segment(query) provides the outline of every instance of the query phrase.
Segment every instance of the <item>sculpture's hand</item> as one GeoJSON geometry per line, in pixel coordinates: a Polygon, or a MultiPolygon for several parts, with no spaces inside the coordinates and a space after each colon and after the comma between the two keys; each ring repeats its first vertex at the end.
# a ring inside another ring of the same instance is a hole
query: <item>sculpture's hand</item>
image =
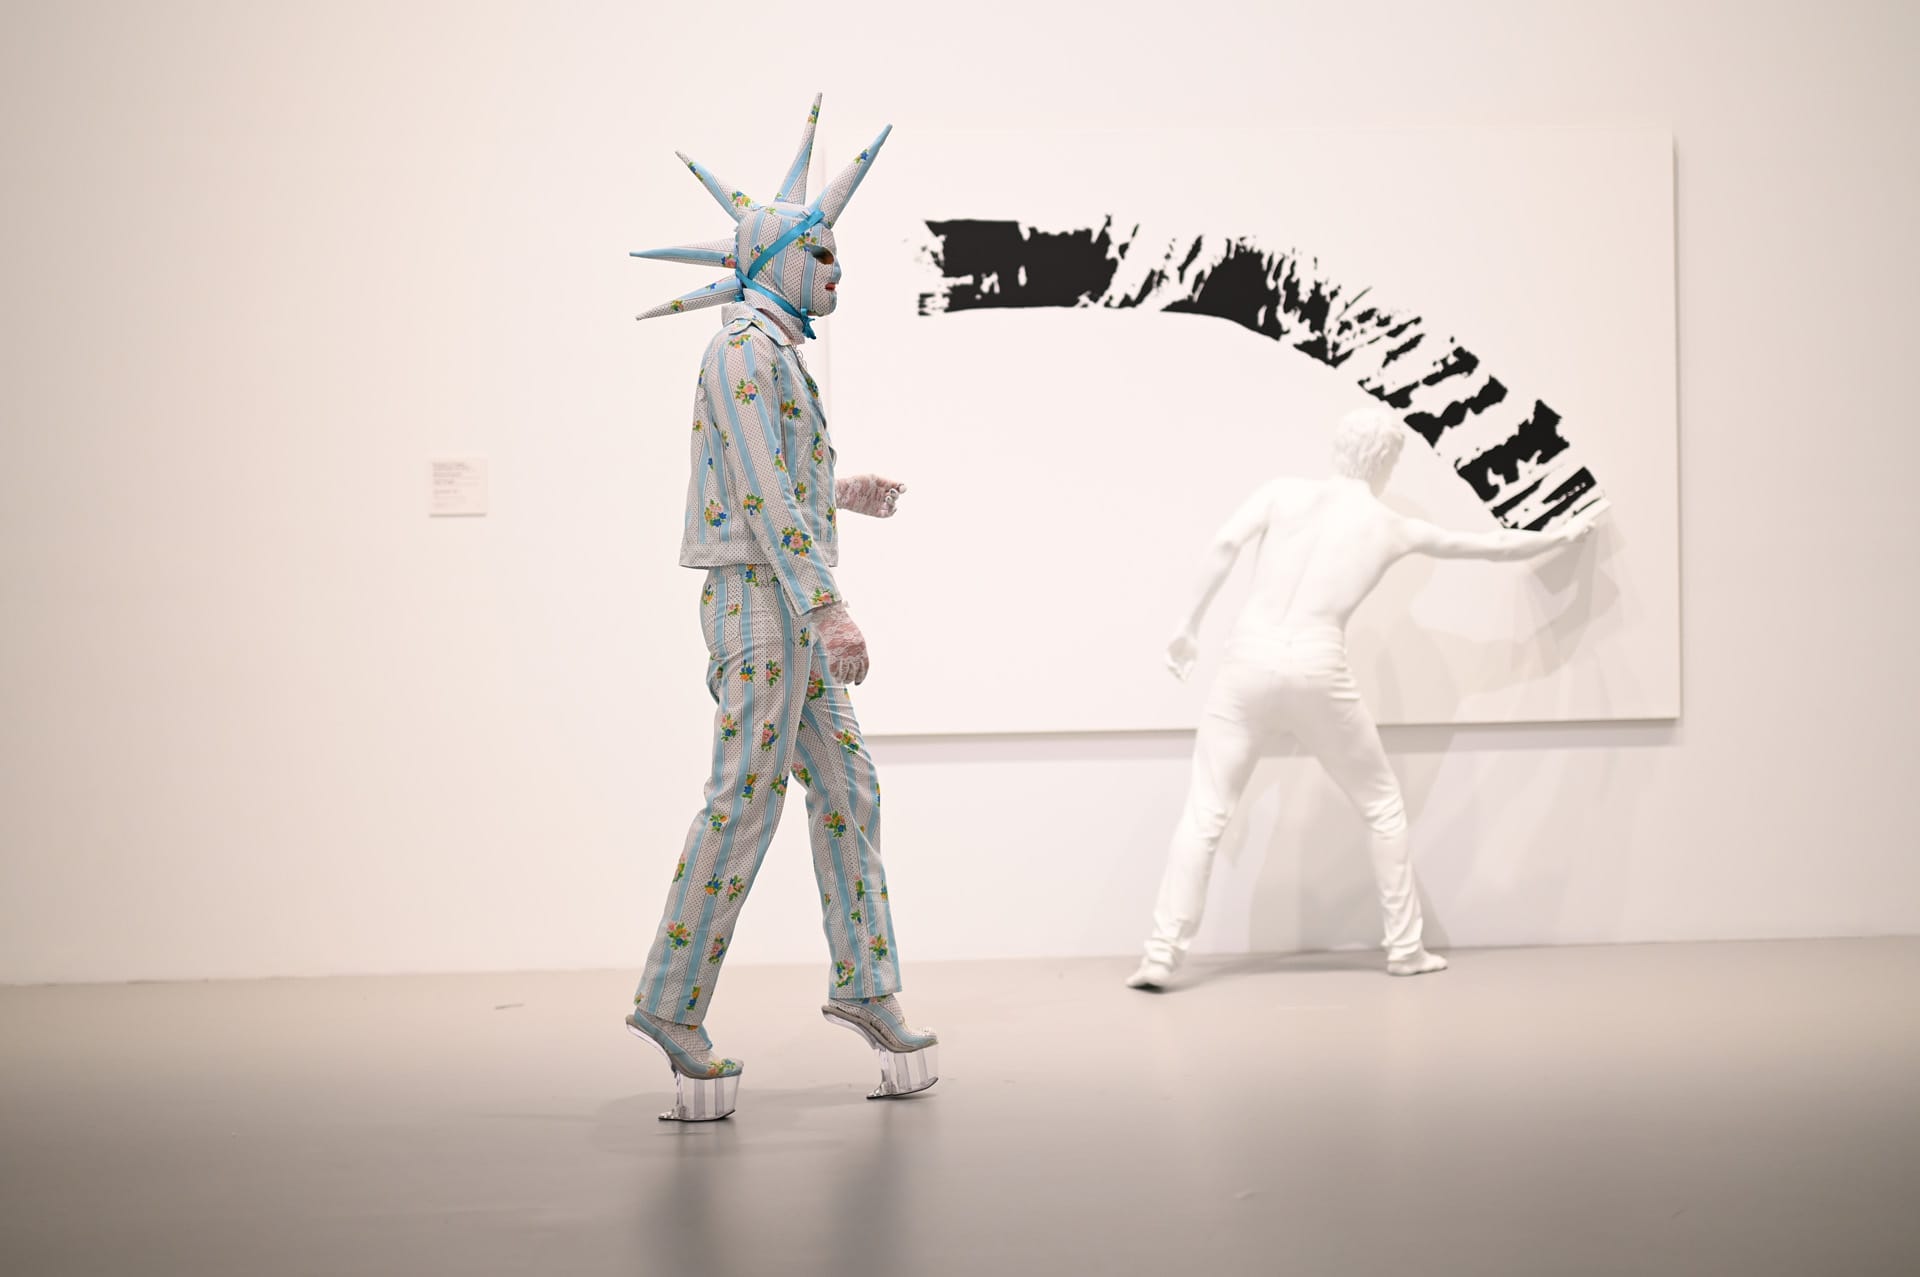
{"type": "Polygon", "coordinates": [[[877,475],[859,475],[837,479],[835,486],[835,503],[838,508],[877,518],[888,518],[895,514],[899,497],[907,490],[905,484],[877,475]]]}
{"type": "Polygon", "coordinates": [[[1576,544],[1588,537],[1594,530],[1601,516],[1594,514],[1575,523],[1564,525],[1553,530],[1549,535],[1556,546],[1566,546],[1576,544]]]}
{"type": "Polygon", "coordinates": [[[836,685],[858,685],[868,674],[869,660],[865,638],[844,603],[837,602],[814,610],[807,615],[815,637],[826,644],[828,675],[836,685]]]}
{"type": "Polygon", "coordinates": [[[1183,630],[1170,641],[1166,653],[1166,666],[1175,677],[1184,682],[1189,676],[1197,658],[1199,642],[1191,630],[1183,630]]]}

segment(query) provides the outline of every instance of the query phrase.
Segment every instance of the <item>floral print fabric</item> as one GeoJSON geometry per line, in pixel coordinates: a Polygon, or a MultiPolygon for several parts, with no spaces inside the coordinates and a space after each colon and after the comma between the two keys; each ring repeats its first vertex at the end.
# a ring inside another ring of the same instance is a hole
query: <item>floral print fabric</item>
{"type": "Polygon", "coordinates": [[[687,510],[680,562],[693,568],[767,563],[795,613],[840,597],[831,571],[838,563],[834,454],[816,385],[806,371],[801,354],[780,328],[751,307],[735,304],[724,310],[725,324],[709,344],[696,388],[687,510]]]}
{"type": "Polygon", "coordinates": [[[805,790],[806,820],[829,951],[829,997],[880,997],[899,990],[898,958],[880,855],[881,812],[878,779],[846,689],[826,683],[824,646],[812,642],[770,572],[737,565],[710,570],[700,592],[700,612],[710,656],[707,684],[715,703],[712,764],[701,809],[693,816],[635,999],[642,1010],[683,1024],[702,1024],[733,942],[736,924],[778,820],[791,781],[805,790]]]}

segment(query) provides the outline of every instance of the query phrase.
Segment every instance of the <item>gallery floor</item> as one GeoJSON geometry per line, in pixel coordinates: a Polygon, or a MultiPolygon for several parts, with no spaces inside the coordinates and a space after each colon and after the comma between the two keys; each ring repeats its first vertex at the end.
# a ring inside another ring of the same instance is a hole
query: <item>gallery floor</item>
{"type": "Polygon", "coordinates": [[[0,989],[0,1272],[11,1274],[1107,1274],[1911,1274],[1920,1271],[1920,939],[1457,952],[1449,973],[1394,981],[1366,953],[1208,960],[1176,994],[1124,990],[1122,959],[913,965],[907,1006],[943,1032],[945,1077],[924,1097],[870,1104],[871,1055],[817,1017],[818,973],[793,967],[732,969],[712,1026],[722,1048],[748,1061],[735,1118],[698,1128],[656,1122],[666,1091],[662,1067],[621,1029],[626,972],[0,989]]]}

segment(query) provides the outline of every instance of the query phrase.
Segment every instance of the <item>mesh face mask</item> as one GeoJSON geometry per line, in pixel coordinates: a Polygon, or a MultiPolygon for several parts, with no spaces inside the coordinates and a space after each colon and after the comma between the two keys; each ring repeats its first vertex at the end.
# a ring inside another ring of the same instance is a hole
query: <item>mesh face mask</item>
{"type": "Polygon", "coordinates": [[[836,298],[828,285],[839,282],[840,268],[833,258],[833,229],[891,131],[890,124],[809,204],[805,194],[821,98],[817,94],[804,127],[798,152],[771,200],[763,203],[718,178],[712,171],[681,153],[679,157],[736,224],[730,237],[631,253],[634,257],[719,266],[732,273],[637,316],[643,319],[701,309],[734,301],[767,302],[796,321],[806,338],[815,336],[809,319],[832,312],[836,298]]]}

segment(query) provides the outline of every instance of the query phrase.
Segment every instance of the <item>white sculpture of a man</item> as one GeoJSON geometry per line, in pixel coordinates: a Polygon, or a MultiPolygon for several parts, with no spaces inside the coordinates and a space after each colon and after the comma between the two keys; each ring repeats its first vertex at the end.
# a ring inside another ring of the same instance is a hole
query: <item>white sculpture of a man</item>
{"type": "Polygon", "coordinates": [[[1267,746],[1290,735],[1319,760],[1368,823],[1373,866],[1384,916],[1388,972],[1412,976],[1446,969],[1446,960],[1425,950],[1401,791],[1346,661],[1345,630],[1350,616],[1394,562],[1412,553],[1447,558],[1520,559],[1542,554],[1585,536],[1592,521],[1553,532],[1455,532],[1399,514],[1378,499],[1405,441],[1402,426],[1384,410],[1362,410],[1345,416],[1335,432],[1335,476],[1319,480],[1283,477],[1264,485],[1223,526],[1212,541],[1190,613],[1167,649],[1167,665],[1183,681],[1195,662],[1199,624],[1244,546],[1258,541],[1252,592],[1230,635],[1225,662],[1209,695],[1196,740],[1189,793],[1172,841],[1143,962],[1126,983],[1132,987],[1159,991],[1171,979],[1201,921],[1214,854],[1256,763],[1267,746]]]}

